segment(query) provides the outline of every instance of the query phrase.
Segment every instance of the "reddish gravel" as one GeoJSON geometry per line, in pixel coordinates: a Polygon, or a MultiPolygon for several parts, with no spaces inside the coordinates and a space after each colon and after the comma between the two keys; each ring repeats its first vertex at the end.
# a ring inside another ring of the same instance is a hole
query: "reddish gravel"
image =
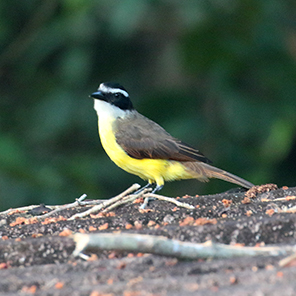
{"type": "Polygon", "coordinates": [[[159,295],[225,295],[296,295],[296,268],[292,262],[289,267],[281,268],[277,265],[281,258],[265,257],[210,260],[181,261],[176,259],[148,254],[136,254],[101,251],[86,262],[79,258],[74,258],[71,254],[75,246],[69,234],[76,232],[110,232],[117,231],[165,236],[183,241],[202,242],[209,240],[226,244],[241,244],[247,246],[275,244],[276,245],[294,245],[296,236],[295,232],[296,218],[295,213],[283,213],[284,210],[296,205],[296,188],[283,188],[267,192],[263,187],[252,192],[228,192],[216,195],[182,198],[178,200],[194,205],[194,210],[179,208],[167,202],[157,200],[150,202],[148,211],[139,211],[139,203],[121,206],[105,216],[100,215],[69,221],[65,219],[78,212],[86,209],[81,207],[62,211],[53,219],[37,222],[29,212],[17,212],[10,215],[0,215],[0,266],[1,270],[0,295],[15,295],[21,291],[26,295],[84,295],[101,296],[122,295],[126,296],[159,295]]]}

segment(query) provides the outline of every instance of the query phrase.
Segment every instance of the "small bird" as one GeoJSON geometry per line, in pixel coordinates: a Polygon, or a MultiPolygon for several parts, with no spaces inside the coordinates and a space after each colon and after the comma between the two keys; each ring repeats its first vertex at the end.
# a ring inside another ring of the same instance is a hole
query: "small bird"
{"type": "Polygon", "coordinates": [[[210,165],[210,161],[198,150],[172,136],[156,123],[137,112],[134,108],[128,93],[124,87],[117,83],[106,82],[100,84],[97,92],[92,93],[91,96],[94,100],[94,108],[98,116],[99,133],[102,145],[104,149],[112,161],[118,166],[129,173],[134,174],[145,180],[148,180],[148,184],[141,189],[146,188],[155,184],[156,185],[152,192],[154,193],[162,189],[165,181],[169,181],[185,179],[196,179],[203,182],[209,181],[209,178],[216,178],[236,184],[249,189],[255,185],[237,176],[210,165]]]}

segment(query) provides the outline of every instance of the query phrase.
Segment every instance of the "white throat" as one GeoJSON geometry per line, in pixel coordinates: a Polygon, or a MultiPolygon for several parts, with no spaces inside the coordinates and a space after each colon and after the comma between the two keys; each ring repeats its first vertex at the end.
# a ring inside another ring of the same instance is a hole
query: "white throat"
{"type": "Polygon", "coordinates": [[[106,120],[110,120],[115,119],[119,117],[123,118],[127,115],[126,114],[128,111],[121,110],[120,108],[110,104],[110,103],[96,99],[94,99],[94,108],[97,113],[99,120],[99,121],[106,120]]]}

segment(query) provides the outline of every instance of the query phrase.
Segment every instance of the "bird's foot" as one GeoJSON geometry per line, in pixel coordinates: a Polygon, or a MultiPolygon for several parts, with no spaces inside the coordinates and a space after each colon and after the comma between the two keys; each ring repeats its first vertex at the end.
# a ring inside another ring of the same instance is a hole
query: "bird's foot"
{"type": "Polygon", "coordinates": [[[136,191],[134,194],[138,194],[142,192],[143,190],[144,192],[144,189],[148,188],[153,184],[149,183],[147,184],[136,191]]]}
{"type": "MultiPolygon", "coordinates": [[[[143,209],[148,205],[149,201],[156,200],[154,199],[156,198],[147,196],[144,201],[142,205],[141,204],[140,209],[143,209]]],[[[163,185],[159,186],[161,185],[157,185],[152,191],[151,193],[153,194],[159,191],[163,188],[163,185]]],[[[147,185],[151,185],[149,182],[146,186],[143,186],[145,187],[143,188],[148,187],[147,185]]]]}

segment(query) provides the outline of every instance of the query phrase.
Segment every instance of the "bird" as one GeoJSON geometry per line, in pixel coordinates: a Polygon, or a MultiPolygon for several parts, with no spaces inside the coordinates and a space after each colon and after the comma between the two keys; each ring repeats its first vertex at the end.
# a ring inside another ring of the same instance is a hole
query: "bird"
{"type": "Polygon", "coordinates": [[[100,84],[96,92],[93,93],[89,96],[94,99],[94,108],[98,117],[98,130],[102,146],[109,157],[115,164],[127,172],[138,176],[144,180],[148,180],[148,184],[141,189],[154,186],[152,193],[157,192],[163,188],[165,181],[171,181],[185,179],[196,179],[203,182],[209,181],[209,178],[217,178],[240,186],[248,189],[254,186],[252,183],[226,171],[211,165],[211,161],[207,158],[198,150],[178,139],[170,135],[166,130],[156,123],[138,112],[134,108],[127,91],[123,86],[115,82],[105,82],[100,84]]]}

